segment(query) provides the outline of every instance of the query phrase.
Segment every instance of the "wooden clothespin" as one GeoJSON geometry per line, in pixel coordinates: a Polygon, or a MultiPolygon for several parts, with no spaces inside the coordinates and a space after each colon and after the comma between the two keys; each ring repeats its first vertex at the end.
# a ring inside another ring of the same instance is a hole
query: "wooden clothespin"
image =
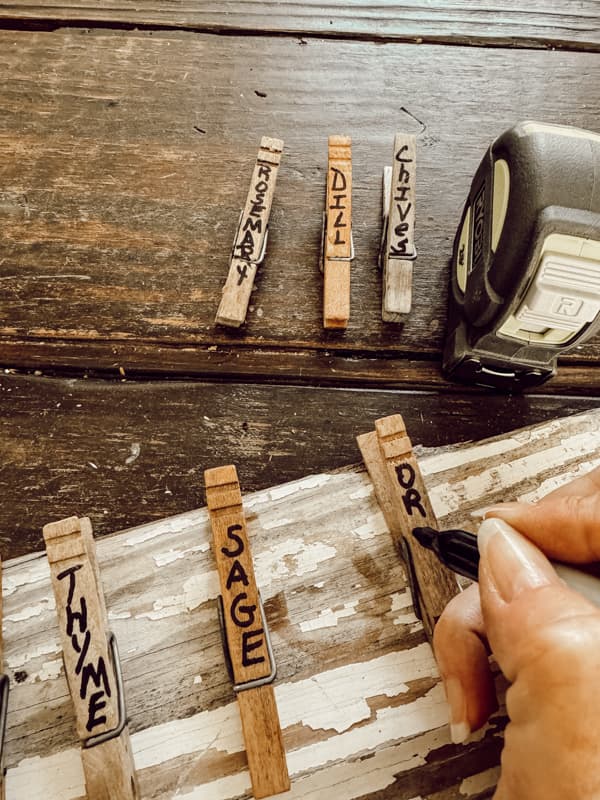
{"type": "Polygon", "coordinates": [[[124,692],[116,640],[108,630],[108,620],[90,520],[86,518],[72,517],[46,525],[43,530],[56,604],[66,677],[74,707],[76,728],[82,747],[81,754],[88,800],[138,800],[139,792],[127,726],[124,692]]]}
{"type": "Polygon", "coordinates": [[[422,526],[438,527],[423,478],[401,415],[395,415],[376,420],[375,431],[357,437],[358,444],[374,488],[376,496],[396,545],[405,560],[416,614],[422,621],[428,637],[432,641],[434,627],[445,606],[458,593],[459,589],[455,574],[440,563],[435,555],[421,546],[412,535],[412,529],[422,526]]]}
{"type": "Polygon", "coordinates": [[[380,266],[383,271],[382,311],[382,320],[388,322],[401,322],[411,309],[413,264],[417,256],[415,244],[416,154],[416,140],[414,136],[400,133],[395,136],[393,166],[384,168],[383,179],[383,229],[379,260],[380,266]]]}
{"type": "Polygon", "coordinates": [[[265,257],[271,208],[284,142],[278,139],[262,137],[245,206],[241,214],[231,254],[229,271],[215,321],[218,324],[234,327],[244,324],[257,270],[265,257]]]}
{"type": "Polygon", "coordinates": [[[238,701],[253,793],[257,799],[290,790],[290,783],[276,702],[272,683],[275,677],[276,669],[266,618],[256,583],[237,473],[234,465],[205,470],[206,494],[213,534],[214,550],[221,587],[220,616],[225,657],[238,701]]]}
{"type": "Polygon", "coordinates": [[[351,217],[352,207],[352,180],[351,137],[330,136],[328,142],[328,164],[326,198],[326,206],[324,214],[320,267],[324,275],[323,324],[325,329],[343,329],[347,327],[350,314],[350,263],[354,257],[351,217]]]}
{"type": "MultiPolygon", "coordinates": [[[[6,795],[5,778],[6,771],[5,766],[4,748],[6,727],[8,709],[9,687],[9,678],[3,671],[0,675],[0,800],[5,800],[6,795]]],[[[0,672],[2,671],[3,665],[3,640],[2,623],[3,615],[2,592],[2,563],[0,559],[0,672]]]]}

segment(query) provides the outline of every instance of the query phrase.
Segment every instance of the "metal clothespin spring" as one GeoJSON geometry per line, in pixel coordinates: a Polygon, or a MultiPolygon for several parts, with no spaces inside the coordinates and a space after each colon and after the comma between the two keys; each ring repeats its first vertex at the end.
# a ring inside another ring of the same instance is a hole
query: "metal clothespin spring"
{"type": "Polygon", "coordinates": [[[401,542],[401,547],[402,555],[406,565],[410,589],[412,595],[414,612],[416,617],[423,622],[423,610],[421,606],[420,592],[410,546],[406,538],[402,535],[401,542]]]}
{"type": "Polygon", "coordinates": [[[7,721],[8,706],[10,681],[6,674],[1,674],[0,677],[0,784],[3,782],[6,772],[4,756],[4,750],[5,736],[7,721]]]}
{"type": "Polygon", "coordinates": [[[229,645],[226,632],[223,600],[221,595],[217,597],[218,602],[217,606],[221,638],[226,665],[229,676],[233,684],[234,693],[255,688],[272,683],[276,677],[277,669],[268,626],[261,595],[259,591],[258,597],[266,646],[270,664],[271,670],[268,675],[241,683],[235,683],[232,663],[229,645]]]}
{"type": "Polygon", "coordinates": [[[111,653],[114,674],[117,692],[118,706],[118,724],[113,730],[107,731],[90,737],[82,743],[82,747],[87,749],[107,742],[120,736],[128,723],[126,712],[124,689],[120,660],[115,633],[108,631],[108,642],[111,653]]]}

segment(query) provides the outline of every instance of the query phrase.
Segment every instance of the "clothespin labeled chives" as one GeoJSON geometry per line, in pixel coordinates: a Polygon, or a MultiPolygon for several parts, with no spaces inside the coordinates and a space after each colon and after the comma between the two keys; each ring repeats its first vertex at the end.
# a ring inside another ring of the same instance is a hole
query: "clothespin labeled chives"
{"type": "Polygon", "coordinates": [[[432,641],[435,624],[448,602],[458,593],[459,589],[455,574],[439,562],[435,555],[418,544],[412,533],[414,527],[427,526],[438,529],[438,525],[423,478],[401,415],[393,415],[375,421],[375,431],[357,437],[358,444],[374,488],[376,496],[395,544],[405,561],[416,615],[420,618],[430,641],[432,641]]]}
{"type": "Polygon", "coordinates": [[[248,538],[240,488],[235,466],[224,466],[204,471],[206,494],[213,535],[213,543],[221,590],[219,603],[221,627],[225,657],[238,701],[253,793],[255,798],[262,798],[289,790],[290,783],[276,702],[272,684],[276,673],[276,667],[267,622],[256,581],[248,538]]]}
{"type": "Polygon", "coordinates": [[[354,257],[351,219],[352,215],[352,177],[351,138],[342,136],[330,136],[328,140],[328,162],[325,213],[324,211],[320,268],[324,274],[323,323],[325,329],[343,329],[347,327],[350,314],[350,264],[354,257]]]}
{"type": "Polygon", "coordinates": [[[411,309],[413,264],[417,256],[415,244],[416,153],[416,140],[414,136],[400,133],[395,136],[393,162],[393,167],[384,167],[383,180],[383,228],[379,259],[379,263],[383,273],[382,306],[382,320],[388,322],[401,322],[411,309]]]}
{"type": "Polygon", "coordinates": [[[82,746],[81,755],[88,800],[138,800],[139,792],[127,726],[124,692],[116,640],[108,628],[108,620],[90,520],[86,518],[72,517],[46,525],[43,530],[56,604],[66,677],[74,708],[76,728],[82,746]]]}
{"type": "Polygon", "coordinates": [[[264,259],[267,245],[269,221],[278,171],[284,144],[282,140],[268,137],[262,137],[245,206],[241,214],[231,254],[229,272],[222,293],[222,298],[216,316],[215,323],[237,328],[244,323],[257,270],[264,259]]]}
{"type": "MultiPolygon", "coordinates": [[[[0,676],[0,800],[5,800],[6,793],[5,780],[6,771],[5,767],[4,748],[8,707],[9,689],[9,678],[4,672],[0,676]]],[[[0,560],[0,671],[2,670],[3,662],[3,645],[2,622],[3,616],[2,593],[2,582],[1,578],[2,570],[2,564],[0,560]]]]}

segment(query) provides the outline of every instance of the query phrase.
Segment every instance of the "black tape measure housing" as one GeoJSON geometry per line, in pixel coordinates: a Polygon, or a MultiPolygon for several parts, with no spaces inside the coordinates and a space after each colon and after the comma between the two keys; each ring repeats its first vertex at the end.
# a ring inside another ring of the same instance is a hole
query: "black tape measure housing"
{"type": "Polygon", "coordinates": [[[498,138],[487,151],[475,175],[455,239],[452,264],[447,336],[442,367],[448,378],[512,391],[541,383],[555,374],[557,356],[575,347],[600,330],[600,313],[580,324],[581,313],[591,315],[596,294],[600,305],[600,135],[564,126],[525,122],[513,127],[498,138]],[[562,255],[555,250],[572,250],[562,255]],[[581,286],[586,290],[581,300],[581,286]]]}

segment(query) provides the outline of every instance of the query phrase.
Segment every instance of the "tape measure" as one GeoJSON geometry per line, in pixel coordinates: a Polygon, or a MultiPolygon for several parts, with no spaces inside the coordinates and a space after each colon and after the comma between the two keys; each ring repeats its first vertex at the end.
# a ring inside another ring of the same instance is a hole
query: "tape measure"
{"type": "Polygon", "coordinates": [[[557,357],[579,346],[600,330],[600,134],[566,126],[524,122],[503,133],[488,149],[475,175],[454,242],[447,336],[443,358],[443,371],[450,379],[508,390],[538,385],[555,374],[557,357]]]}

